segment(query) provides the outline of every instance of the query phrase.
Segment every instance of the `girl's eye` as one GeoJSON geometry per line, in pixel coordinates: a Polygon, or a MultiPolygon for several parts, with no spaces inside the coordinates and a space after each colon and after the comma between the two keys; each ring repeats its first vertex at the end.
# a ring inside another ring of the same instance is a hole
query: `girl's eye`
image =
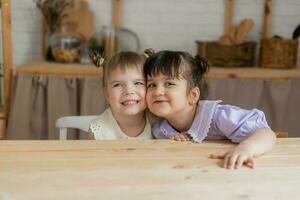
{"type": "Polygon", "coordinates": [[[147,85],[147,88],[154,88],[156,85],[153,83],[151,83],[147,85]]]}
{"type": "Polygon", "coordinates": [[[136,82],[135,85],[142,85],[143,87],[144,83],[142,82],[136,82]]]}
{"type": "Polygon", "coordinates": [[[122,85],[118,83],[112,85],[113,88],[118,87],[120,87],[122,85]]]}
{"type": "Polygon", "coordinates": [[[167,86],[174,86],[175,84],[171,82],[167,82],[166,85],[167,86]]]}

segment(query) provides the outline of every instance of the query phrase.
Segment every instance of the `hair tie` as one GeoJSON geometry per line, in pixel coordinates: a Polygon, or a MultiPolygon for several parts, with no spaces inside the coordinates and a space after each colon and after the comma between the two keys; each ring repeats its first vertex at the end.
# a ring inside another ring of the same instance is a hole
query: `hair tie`
{"type": "Polygon", "coordinates": [[[144,58],[145,56],[147,60],[150,56],[146,53],[142,54],[144,55],[144,58]]]}
{"type": "Polygon", "coordinates": [[[143,56],[147,59],[152,56],[155,52],[152,48],[149,48],[145,50],[143,54],[143,56]]]}
{"type": "Polygon", "coordinates": [[[98,51],[90,51],[89,54],[89,56],[93,63],[96,67],[102,67],[104,65],[105,61],[106,61],[104,56],[98,51]]]}
{"type": "Polygon", "coordinates": [[[98,61],[98,65],[99,67],[103,66],[103,65],[105,62],[105,58],[104,57],[100,57],[100,59],[98,61]]]}

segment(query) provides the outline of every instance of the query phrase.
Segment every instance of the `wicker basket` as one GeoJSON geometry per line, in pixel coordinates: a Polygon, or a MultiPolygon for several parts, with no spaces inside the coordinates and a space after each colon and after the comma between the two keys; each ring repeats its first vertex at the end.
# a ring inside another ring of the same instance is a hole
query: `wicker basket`
{"type": "Polygon", "coordinates": [[[273,38],[275,39],[267,39],[261,40],[260,59],[260,66],[266,68],[276,68],[280,69],[295,68],[296,66],[297,58],[298,40],[286,39],[277,39],[273,38]]]}
{"type": "Polygon", "coordinates": [[[229,46],[221,45],[217,42],[204,42],[196,41],[198,49],[198,55],[205,57],[208,61],[211,66],[230,67],[251,67],[255,65],[255,60],[256,42],[246,42],[242,44],[229,46]]]}

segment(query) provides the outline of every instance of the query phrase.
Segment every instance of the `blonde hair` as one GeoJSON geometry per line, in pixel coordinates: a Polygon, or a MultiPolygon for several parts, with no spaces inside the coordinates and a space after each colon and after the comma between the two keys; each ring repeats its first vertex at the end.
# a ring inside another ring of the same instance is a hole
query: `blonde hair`
{"type": "Polygon", "coordinates": [[[126,71],[126,69],[130,69],[135,68],[142,71],[143,73],[143,67],[145,60],[145,58],[141,55],[137,53],[127,51],[129,52],[121,52],[119,53],[114,55],[108,62],[103,65],[103,84],[104,88],[107,84],[107,81],[112,71],[119,69],[123,71],[126,71]]]}

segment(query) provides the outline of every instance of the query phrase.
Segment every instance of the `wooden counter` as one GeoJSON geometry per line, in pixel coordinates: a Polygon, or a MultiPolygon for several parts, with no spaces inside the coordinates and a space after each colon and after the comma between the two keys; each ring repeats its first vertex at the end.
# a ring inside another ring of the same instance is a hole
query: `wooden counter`
{"type": "MultiPolygon", "coordinates": [[[[254,67],[236,68],[230,68],[212,67],[209,72],[206,76],[209,78],[239,78],[262,79],[300,79],[300,69],[270,69],[254,67]]],[[[97,68],[93,65],[71,64],[45,62],[39,61],[41,62],[35,62],[18,67],[14,70],[16,74],[21,73],[28,73],[40,75],[52,75],[75,76],[73,75],[80,76],[99,76],[102,72],[101,68],[97,68]]]]}
{"type": "Polygon", "coordinates": [[[233,144],[218,142],[206,142],[199,144],[188,142],[178,142],[167,140],[130,141],[21,141],[0,141],[0,199],[28,199],[32,200],[39,199],[69,199],[73,200],[92,199],[190,199],[299,199],[300,193],[299,187],[300,183],[300,138],[279,139],[274,148],[267,154],[256,159],[256,169],[251,169],[244,167],[238,170],[228,170],[220,167],[222,161],[208,158],[209,154],[231,147],[233,144]]]}

